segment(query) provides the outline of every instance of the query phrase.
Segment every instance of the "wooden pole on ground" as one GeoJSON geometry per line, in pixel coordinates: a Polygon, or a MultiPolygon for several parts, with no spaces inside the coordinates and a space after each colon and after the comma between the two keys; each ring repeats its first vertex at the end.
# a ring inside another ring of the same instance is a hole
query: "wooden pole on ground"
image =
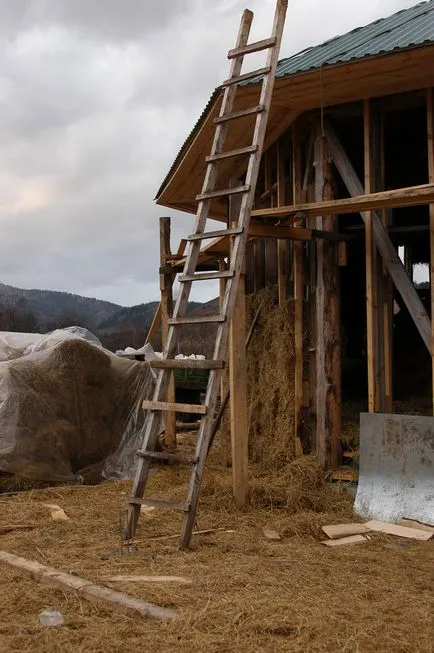
{"type": "MultiPolygon", "coordinates": [[[[160,307],[162,339],[163,351],[164,351],[167,339],[169,327],[168,320],[172,315],[173,309],[173,286],[174,274],[160,273],[160,295],[161,293],[160,307]]],[[[161,268],[165,269],[167,265],[167,259],[171,256],[170,241],[170,217],[162,217],[160,220],[160,264],[161,268]]],[[[174,411],[167,411],[166,415],[165,432],[164,443],[170,449],[176,449],[176,415],[174,411]]],[[[170,377],[167,399],[168,403],[175,403],[175,379],[173,371],[170,377]]]]}
{"type": "MultiPolygon", "coordinates": [[[[341,425],[341,385],[340,314],[339,279],[338,252],[336,243],[321,240],[316,243],[317,257],[316,294],[316,391],[315,402],[316,424],[316,444],[315,453],[320,464],[325,468],[336,467],[339,463],[340,446],[339,441],[341,425]]],[[[330,166],[325,135],[322,134],[321,125],[318,125],[314,149],[315,171],[315,201],[332,199],[333,193],[330,166]]],[[[332,216],[316,217],[316,228],[331,231],[335,229],[336,218],[332,216]]]]}
{"type": "MultiPolygon", "coordinates": [[[[233,490],[236,506],[243,509],[247,505],[248,497],[248,405],[247,382],[246,333],[245,265],[244,261],[241,271],[230,328],[229,349],[229,376],[230,398],[230,415],[232,466],[233,490]]],[[[232,227],[237,225],[241,200],[240,195],[232,195],[229,201],[229,221],[232,227]]]]}
{"type": "MultiPolygon", "coordinates": [[[[427,136],[428,162],[429,182],[434,184],[434,87],[427,90],[427,136]]],[[[432,352],[434,352],[434,263],[434,204],[430,204],[429,209],[430,223],[430,281],[431,303],[432,346],[432,352]]],[[[432,387],[433,413],[434,411],[434,357],[432,353],[432,387]]]]}

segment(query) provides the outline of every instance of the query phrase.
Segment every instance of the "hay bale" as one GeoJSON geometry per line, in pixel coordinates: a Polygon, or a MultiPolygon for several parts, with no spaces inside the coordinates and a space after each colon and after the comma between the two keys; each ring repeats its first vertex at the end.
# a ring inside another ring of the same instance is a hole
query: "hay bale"
{"type": "Polygon", "coordinates": [[[151,372],[146,364],[121,359],[79,338],[60,342],[50,349],[0,364],[0,469],[24,478],[58,482],[72,482],[79,470],[99,464],[117,449],[130,420],[135,417],[142,400],[148,397],[153,387],[151,372]]]}

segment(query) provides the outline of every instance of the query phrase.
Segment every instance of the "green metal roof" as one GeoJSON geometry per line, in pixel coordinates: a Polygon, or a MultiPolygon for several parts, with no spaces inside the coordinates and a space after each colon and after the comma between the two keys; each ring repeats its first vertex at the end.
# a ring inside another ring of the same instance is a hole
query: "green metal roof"
{"type": "MultiPolygon", "coordinates": [[[[278,62],[276,73],[276,78],[282,78],[319,68],[377,56],[434,43],[434,0],[428,0],[384,18],[331,39],[319,45],[308,48],[288,58],[283,59],[278,62]]],[[[192,142],[210,108],[219,94],[221,88],[216,88],[195,126],[183,145],[160,188],[157,194],[158,197],[187,149],[192,142]]],[[[258,77],[241,84],[246,85],[258,83],[262,78],[258,77]]]]}

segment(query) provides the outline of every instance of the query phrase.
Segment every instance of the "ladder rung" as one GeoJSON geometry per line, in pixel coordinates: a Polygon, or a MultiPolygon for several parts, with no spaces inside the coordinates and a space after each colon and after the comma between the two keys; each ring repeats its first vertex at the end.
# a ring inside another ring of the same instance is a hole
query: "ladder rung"
{"type": "Polygon", "coordinates": [[[174,461],[195,464],[198,462],[199,458],[197,456],[193,456],[171,453],[167,452],[156,452],[150,451],[138,450],[136,453],[137,456],[147,459],[159,460],[168,461],[174,461]]]}
{"type": "Polygon", "coordinates": [[[212,315],[214,316],[191,317],[187,316],[178,318],[170,318],[167,323],[171,326],[175,326],[187,324],[217,323],[226,322],[226,317],[222,315],[212,315]]]}
{"type": "Polygon", "coordinates": [[[216,238],[241,234],[243,231],[242,227],[229,228],[229,229],[198,233],[189,235],[187,238],[188,241],[193,241],[216,238]]]}
{"type": "Polygon", "coordinates": [[[228,59],[232,59],[252,53],[261,51],[276,46],[276,40],[275,36],[270,38],[254,42],[243,47],[231,49],[228,53],[228,59]]]}
{"type": "Polygon", "coordinates": [[[195,405],[167,402],[144,400],[142,406],[144,410],[161,411],[170,411],[182,413],[190,413],[206,415],[207,411],[207,407],[203,405],[195,405]]]}
{"type": "Polygon", "coordinates": [[[196,196],[196,200],[199,201],[226,196],[248,192],[250,189],[250,185],[243,185],[241,186],[207,192],[196,196]]]}
{"type": "Polygon", "coordinates": [[[221,116],[216,117],[213,121],[216,125],[217,124],[246,116],[259,113],[265,110],[265,105],[256,105],[258,106],[251,107],[246,109],[228,113],[221,116]]]}
{"type": "MultiPolygon", "coordinates": [[[[150,367],[156,369],[199,369],[203,370],[218,369],[224,369],[224,361],[208,359],[209,360],[193,359],[186,358],[188,359],[158,359],[150,361],[150,367]]],[[[210,321],[203,317],[202,320],[210,321]]],[[[221,321],[227,319],[223,317],[221,321]]],[[[174,324],[179,324],[176,320],[174,324]]],[[[189,323],[196,323],[194,322],[186,322],[189,323]]],[[[183,319],[182,317],[177,319],[183,319]]]]}
{"type": "Polygon", "coordinates": [[[189,511],[189,504],[175,503],[157,499],[129,497],[129,504],[142,505],[147,505],[152,506],[156,508],[167,509],[179,510],[185,512],[189,511]]]}
{"type": "Polygon", "coordinates": [[[208,163],[224,159],[238,156],[247,154],[250,155],[258,151],[258,145],[252,145],[250,146],[244,147],[215,154],[207,156],[205,160],[208,163]]]}
{"type": "Polygon", "coordinates": [[[184,282],[197,281],[218,279],[225,278],[232,278],[234,275],[232,271],[215,271],[207,273],[208,272],[199,273],[191,275],[181,275],[179,278],[179,282],[184,282]]]}
{"type": "Polygon", "coordinates": [[[271,69],[269,66],[263,68],[252,71],[238,76],[234,76],[225,80],[222,84],[223,87],[239,83],[243,81],[268,74],[271,69]]]}

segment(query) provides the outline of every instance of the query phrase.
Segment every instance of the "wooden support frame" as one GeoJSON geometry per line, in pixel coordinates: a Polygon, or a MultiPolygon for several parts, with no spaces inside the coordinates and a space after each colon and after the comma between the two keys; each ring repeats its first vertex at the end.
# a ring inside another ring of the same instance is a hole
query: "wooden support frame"
{"type": "MultiPolygon", "coordinates": [[[[374,240],[378,250],[382,257],[383,263],[387,269],[411,316],[428,350],[431,355],[431,341],[432,337],[431,322],[412,282],[409,278],[394,246],[384,227],[376,211],[373,218],[373,230],[374,240]]],[[[326,131],[329,150],[336,166],[348,190],[352,196],[362,195],[363,188],[351,163],[340,143],[331,125],[327,122],[326,131]]],[[[366,224],[366,212],[362,211],[361,216],[366,224]]]]}
{"type": "MultiPolygon", "coordinates": [[[[338,466],[340,457],[341,403],[341,363],[340,340],[340,302],[337,246],[321,240],[316,243],[316,291],[315,295],[316,309],[316,388],[314,401],[316,424],[314,451],[319,463],[325,468],[333,468],[338,466]]],[[[318,123],[314,148],[315,170],[315,201],[332,200],[333,192],[330,163],[328,155],[326,139],[318,123]]],[[[335,227],[336,218],[332,216],[318,216],[316,220],[317,228],[332,231],[335,227]]]]}
{"type": "MultiPolygon", "coordinates": [[[[279,305],[282,305],[287,299],[287,272],[288,250],[288,245],[285,240],[279,239],[277,245],[278,277],[277,283],[278,287],[278,295],[279,305]]],[[[281,138],[277,144],[277,206],[281,206],[285,204],[286,199],[285,194],[284,148],[283,141],[281,138]]]]}
{"type": "MultiPolygon", "coordinates": [[[[162,343],[163,351],[164,351],[167,339],[169,329],[168,320],[172,317],[173,307],[173,289],[174,273],[168,273],[160,274],[160,312],[162,343]]],[[[167,261],[171,256],[170,238],[171,224],[170,217],[160,217],[160,264],[161,268],[166,268],[167,261]]],[[[166,415],[165,426],[165,445],[170,449],[176,449],[176,415],[174,411],[168,411],[166,415]]],[[[167,401],[171,404],[175,404],[175,377],[173,372],[171,372],[169,384],[167,401]]]]}
{"type": "MultiPolygon", "coordinates": [[[[233,491],[235,502],[238,508],[245,508],[248,501],[248,405],[247,382],[246,331],[245,266],[245,260],[240,275],[230,329],[229,340],[229,376],[230,398],[230,419],[232,466],[233,491]]],[[[232,195],[229,202],[229,220],[230,226],[235,225],[239,214],[241,200],[239,196],[232,195]]]]}
{"type": "MultiPolygon", "coordinates": [[[[428,174],[430,183],[434,183],[434,88],[429,88],[427,91],[426,103],[427,107],[427,140],[428,162],[428,174]]],[[[431,304],[431,317],[432,331],[431,335],[432,341],[432,350],[434,353],[434,262],[434,203],[431,203],[429,209],[430,243],[430,282],[431,304]]],[[[433,412],[434,415],[434,356],[432,356],[432,390],[433,412]]]]}
{"type": "Polygon", "coordinates": [[[320,201],[283,206],[273,208],[259,209],[252,211],[252,217],[271,218],[291,218],[295,220],[302,217],[307,219],[319,216],[353,213],[377,209],[422,205],[434,202],[434,183],[421,185],[360,195],[356,195],[349,198],[320,201]]]}
{"type": "MultiPolygon", "coordinates": [[[[295,442],[303,442],[302,431],[303,403],[303,370],[304,358],[303,335],[303,248],[302,242],[295,242],[293,246],[293,284],[294,306],[294,330],[295,364],[294,374],[295,394],[294,412],[295,442]]],[[[292,182],[293,198],[294,202],[300,202],[302,199],[302,181],[301,140],[300,136],[299,125],[296,123],[293,128],[292,157],[292,182]]],[[[294,229],[302,229],[299,225],[294,229]]]]}

